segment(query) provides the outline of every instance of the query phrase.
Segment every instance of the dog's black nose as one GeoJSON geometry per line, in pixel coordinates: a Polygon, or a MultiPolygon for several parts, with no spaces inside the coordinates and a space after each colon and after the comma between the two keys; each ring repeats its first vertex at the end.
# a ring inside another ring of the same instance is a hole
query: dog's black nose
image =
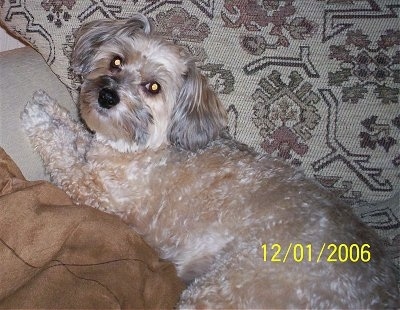
{"type": "Polygon", "coordinates": [[[99,93],[98,100],[100,107],[104,108],[109,109],[113,107],[119,103],[120,99],[118,94],[115,90],[107,88],[103,88],[99,93]]]}

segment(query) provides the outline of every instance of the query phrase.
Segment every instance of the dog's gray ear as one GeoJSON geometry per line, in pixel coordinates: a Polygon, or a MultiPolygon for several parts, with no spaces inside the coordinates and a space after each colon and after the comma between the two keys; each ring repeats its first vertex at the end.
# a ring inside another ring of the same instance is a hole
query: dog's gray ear
{"type": "Polygon", "coordinates": [[[193,151],[197,149],[205,147],[211,141],[218,137],[222,130],[226,128],[227,124],[227,114],[222,104],[210,86],[206,77],[196,68],[194,63],[190,62],[183,86],[180,91],[177,101],[172,113],[172,119],[170,124],[168,137],[171,144],[193,151]]]}
{"type": "Polygon", "coordinates": [[[75,45],[72,54],[71,66],[74,72],[79,75],[84,75],[91,71],[92,61],[91,61],[98,51],[101,45],[107,41],[123,36],[133,36],[138,32],[142,32],[148,35],[151,31],[151,27],[148,19],[144,15],[137,13],[132,16],[131,18],[123,20],[108,20],[110,19],[92,21],[84,24],[74,33],[75,39],[75,45]]]}

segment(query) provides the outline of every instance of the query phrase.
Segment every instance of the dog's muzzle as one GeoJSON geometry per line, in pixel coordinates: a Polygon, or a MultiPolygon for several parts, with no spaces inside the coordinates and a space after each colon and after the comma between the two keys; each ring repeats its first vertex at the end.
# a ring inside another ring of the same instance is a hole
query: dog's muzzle
{"type": "Polygon", "coordinates": [[[101,108],[109,109],[117,105],[120,101],[119,95],[118,95],[117,91],[114,90],[109,88],[104,88],[100,90],[98,98],[98,102],[101,108]]]}

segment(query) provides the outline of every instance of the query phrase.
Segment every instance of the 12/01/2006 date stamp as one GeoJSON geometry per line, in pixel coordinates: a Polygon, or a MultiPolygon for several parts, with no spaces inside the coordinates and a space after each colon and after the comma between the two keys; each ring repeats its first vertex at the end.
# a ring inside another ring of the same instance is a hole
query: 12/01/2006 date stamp
{"type": "Polygon", "coordinates": [[[316,248],[311,244],[291,243],[285,247],[278,243],[268,244],[265,243],[261,245],[264,262],[280,263],[293,262],[299,263],[304,262],[320,262],[325,261],[329,263],[338,263],[351,262],[355,263],[359,262],[368,263],[371,259],[370,244],[345,244],[323,243],[320,247],[316,248]]]}

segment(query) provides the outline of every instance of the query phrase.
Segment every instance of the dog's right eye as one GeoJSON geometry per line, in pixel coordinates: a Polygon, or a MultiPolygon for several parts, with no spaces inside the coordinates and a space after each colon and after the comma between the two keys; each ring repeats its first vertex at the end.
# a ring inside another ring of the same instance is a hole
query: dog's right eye
{"type": "Polygon", "coordinates": [[[119,69],[117,70],[121,69],[123,62],[122,58],[118,56],[117,56],[113,58],[110,64],[110,68],[113,69],[119,69]]]}

